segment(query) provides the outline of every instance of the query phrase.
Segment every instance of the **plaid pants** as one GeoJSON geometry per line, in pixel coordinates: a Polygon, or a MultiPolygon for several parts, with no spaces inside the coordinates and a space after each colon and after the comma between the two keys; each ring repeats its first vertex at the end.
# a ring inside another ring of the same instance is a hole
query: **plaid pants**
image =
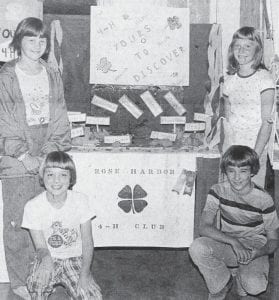
{"type": "Polygon", "coordinates": [[[33,299],[47,299],[52,292],[55,285],[60,284],[64,286],[71,299],[80,300],[88,300],[93,298],[90,292],[86,292],[78,287],[78,280],[79,280],[82,263],[82,257],[73,257],[66,259],[61,259],[53,258],[54,266],[54,273],[47,286],[42,286],[38,281],[37,283],[35,275],[40,263],[36,258],[32,265],[30,274],[27,280],[27,287],[33,299]]]}

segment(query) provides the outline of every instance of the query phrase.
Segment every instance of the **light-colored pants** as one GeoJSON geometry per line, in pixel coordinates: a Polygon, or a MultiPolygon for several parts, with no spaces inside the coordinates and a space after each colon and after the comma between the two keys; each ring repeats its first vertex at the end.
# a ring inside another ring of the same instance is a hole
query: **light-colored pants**
{"type": "Polygon", "coordinates": [[[193,242],[189,249],[189,253],[194,263],[196,264],[204,278],[209,291],[211,294],[215,294],[221,291],[228,282],[231,275],[231,268],[235,269],[237,267],[236,277],[238,286],[237,288],[239,296],[244,296],[248,294],[252,295],[256,295],[265,291],[267,287],[269,267],[268,256],[263,256],[256,259],[249,263],[248,265],[238,264],[235,253],[230,245],[224,244],[207,237],[200,237],[193,242]]]}

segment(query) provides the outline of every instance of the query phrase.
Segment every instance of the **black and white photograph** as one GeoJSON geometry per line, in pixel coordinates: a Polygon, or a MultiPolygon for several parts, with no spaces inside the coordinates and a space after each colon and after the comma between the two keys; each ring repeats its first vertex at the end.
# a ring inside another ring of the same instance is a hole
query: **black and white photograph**
{"type": "Polygon", "coordinates": [[[0,0],[0,300],[279,300],[279,95],[279,0],[0,0]]]}

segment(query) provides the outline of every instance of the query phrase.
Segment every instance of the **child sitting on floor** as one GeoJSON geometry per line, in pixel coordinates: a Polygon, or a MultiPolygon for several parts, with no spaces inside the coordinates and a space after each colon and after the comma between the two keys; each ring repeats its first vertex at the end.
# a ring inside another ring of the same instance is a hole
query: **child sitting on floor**
{"type": "Polygon", "coordinates": [[[238,295],[244,299],[248,295],[256,295],[265,291],[267,287],[269,270],[268,255],[274,252],[278,246],[278,235],[277,230],[279,226],[278,218],[273,201],[269,194],[250,180],[259,171],[259,161],[257,153],[247,146],[233,145],[224,154],[221,161],[221,172],[228,177],[226,181],[213,185],[209,192],[201,218],[200,227],[200,233],[201,237],[196,239],[189,248],[189,252],[193,261],[198,267],[204,278],[209,291],[209,299],[224,300],[231,286],[232,280],[231,274],[235,275],[238,295]],[[215,225],[216,215],[220,210],[220,230],[215,225]]]}
{"type": "Polygon", "coordinates": [[[28,202],[25,206],[22,227],[29,229],[33,241],[36,249],[36,256],[29,276],[27,280],[27,286],[32,298],[37,300],[46,299],[52,293],[54,285],[60,284],[64,286],[72,299],[102,299],[100,288],[94,280],[90,269],[92,261],[94,248],[92,235],[91,220],[95,215],[89,207],[88,202],[88,198],[84,194],[70,190],[76,182],[76,173],[75,164],[67,153],[60,151],[55,151],[48,154],[41,166],[39,172],[40,180],[46,191],[37,196],[28,202]]]}

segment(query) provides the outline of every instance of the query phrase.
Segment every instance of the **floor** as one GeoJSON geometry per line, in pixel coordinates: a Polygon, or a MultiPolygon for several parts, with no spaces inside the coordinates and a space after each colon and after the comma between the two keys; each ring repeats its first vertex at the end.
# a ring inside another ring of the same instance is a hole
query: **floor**
{"type": "MultiPolygon", "coordinates": [[[[178,250],[152,249],[96,249],[93,266],[93,270],[94,276],[99,285],[101,286],[104,300],[202,300],[206,300],[208,296],[206,287],[201,276],[190,260],[187,249],[178,250]]],[[[20,298],[14,296],[9,287],[9,284],[2,283],[0,286],[0,300],[20,300],[20,298]]],[[[58,288],[55,293],[50,298],[50,300],[66,300],[67,298],[63,288],[58,288]]],[[[270,287],[272,284],[272,275],[271,278],[271,283],[266,293],[255,299],[266,300],[271,300],[270,287]]],[[[238,299],[233,288],[226,300],[234,300],[238,299]]]]}

